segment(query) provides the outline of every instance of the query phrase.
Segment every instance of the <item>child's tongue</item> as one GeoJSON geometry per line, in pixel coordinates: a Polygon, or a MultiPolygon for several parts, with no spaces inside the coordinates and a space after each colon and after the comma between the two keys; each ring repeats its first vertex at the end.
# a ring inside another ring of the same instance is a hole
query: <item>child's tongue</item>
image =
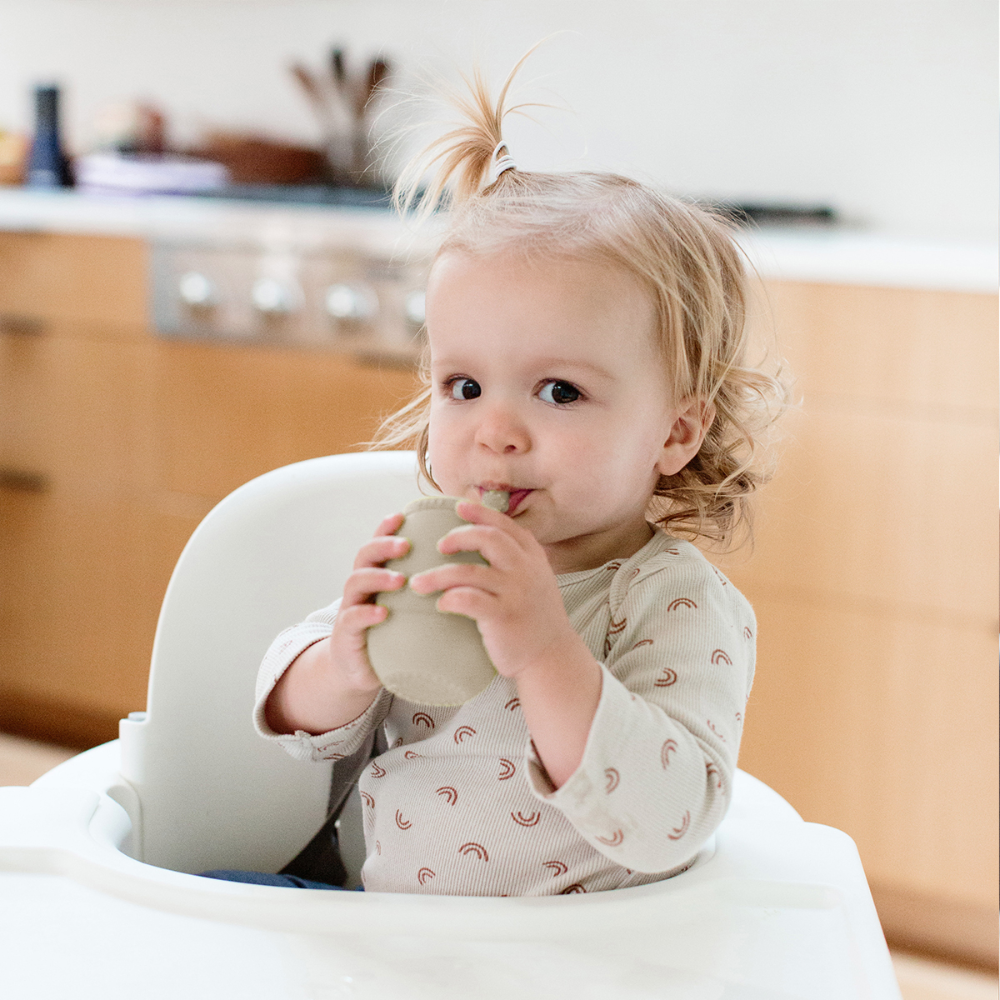
{"type": "Polygon", "coordinates": [[[507,512],[512,515],[519,505],[533,490],[527,489],[519,489],[511,492],[507,512]]]}

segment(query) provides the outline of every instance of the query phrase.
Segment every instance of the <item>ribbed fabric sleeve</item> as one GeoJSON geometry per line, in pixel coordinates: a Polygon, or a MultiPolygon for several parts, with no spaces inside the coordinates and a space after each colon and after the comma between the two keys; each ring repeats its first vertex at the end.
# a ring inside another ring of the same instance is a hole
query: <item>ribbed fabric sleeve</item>
{"type": "Polygon", "coordinates": [[[389,750],[367,765],[360,778],[367,856],[362,876],[369,890],[476,895],[537,895],[597,891],[660,880],[685,869],[721,820],[730,799],[745,706],[754,670],[754,617],[746,600],[693,546],[659,532],[633,557],[557,578],[571,623],[603,667],[602,693],[580,767],[555,791],[533,751],[513,682],[500,676],[478,696],[457,709],[417,705],[383,693],[362,717],[328,734],[283,736],[267,731],[262,706],[277,677],[302,649],[331,631],[336,605],[277,637],[262,665],[255,718],[259,731],[301,759],[337,759],[360,745],[374,727],[384,724],[389,750]]]}
{"type": "Polygon", "coordinates": [[[393,697],[383,690],[363,714],[343,727],[324,734],[313,735],[301,730],[291,734],[279,734],[270,729],[265,718],[266,701],[278,680],[295,659],[307,648],[331,634],[340,604],[339,598],[334,604],[311,614],[304,622],[283,631],[272,643],[264,657],[257,676],[253,722],[259,735],[279,745],[295,759],[306,761],[336,760],[348,757],[359,748],[372,730],[383,722],[393,697]]]}
{"type": "Polygon", "coordinates": [[[580,766],[558,791],[553,791],[538,759],[530,755],[529,778],[536,797],[560,809],[595,849],[623,866],[652,873],[676,866],[690,856],[692,843],[701,845],[721,821],[729,804],[745,706],[754,667],[753,613],[734,587],[692,548],[673,541],[652,559],[628,560],[617,573],[608,595],[609,625],[604,644],[604,675],[600,701],[580,766]]]}

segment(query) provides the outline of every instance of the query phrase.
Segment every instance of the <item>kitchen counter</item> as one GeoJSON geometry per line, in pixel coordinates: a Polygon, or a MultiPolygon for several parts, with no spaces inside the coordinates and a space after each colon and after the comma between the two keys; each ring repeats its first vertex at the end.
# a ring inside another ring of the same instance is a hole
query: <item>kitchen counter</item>
{"type": "Polygon", "coordinates": [[[397,247],[425,246],[432,235],[428,230],[416,235],[401,225],[395,214],[382,208],[299,205],[199,197],[165,196],[124,196],[83,194],[70,190],[42,191],[0,186],[0,231],[21,231],[133,237],[156,241],[255,246],[265,250],[293,249],[302,253],[348,243],[360,252],[397,247]]]}
{"type": "MultiPolygon", "coordinates": [[[[245,243],[267,249],[294,248],[300,252],[322,248],[334,239],[342,245],[346,230],[352,233],[358,247],[373,250],[427,244],[434,238],[430,227],[415,235],[409,232],[392,213],[383,209],[293,205],[188,197],[149,196],[144,198],[86,195],[71,191],[42,192],[15,188],[0,188],[0,230],[131,236],[152,240],[245,243]]],[[[764,278],[821,283],[931,289],[991,293],[998,287],[998,249],[994,244],[921,240],[841,228],[765,227],[746,231],[742,241],[753,264],[764,278]]]]}

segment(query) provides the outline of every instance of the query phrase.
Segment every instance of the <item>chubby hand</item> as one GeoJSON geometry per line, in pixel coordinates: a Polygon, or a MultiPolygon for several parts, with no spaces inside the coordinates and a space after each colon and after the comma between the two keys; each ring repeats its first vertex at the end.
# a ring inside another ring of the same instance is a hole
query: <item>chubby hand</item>
{"type": "Polygon", "coordinates": [[[381,685],[367,659],[365,629],[386,619],[388,610],[373,602],[377,592],[399,590],[406,582],[406,575],[383,567],[385,562],[405,555],[411,545],[407,539],[395,535],[404,520],[402,513],[385,517],[376,530],[373,538],[362,546],[356,557],[352,572],[345,583],[343,597],[330,640],[331,661],[345,683],[360,691],[377,690],[381,685]]]}
{"type": "Polygon", "coordinates": [[[421,595],[444,591],[437,603],[438,610],[464,615],[475,620],[491,659],[500,674],[517,680],[534,665],[542,663],[560,647],[565,650],[579,641],[566,614],[560,591],[545,552],[533,535],[506,515],[475,503],[464,501],[457,505],[457,513],[470,524],[452,530],[439,541],[438,550],[446,556],[463,551],[478,551],[489,565],[450,563],[416,574],[409,581],[413,590],[421,595]]]}

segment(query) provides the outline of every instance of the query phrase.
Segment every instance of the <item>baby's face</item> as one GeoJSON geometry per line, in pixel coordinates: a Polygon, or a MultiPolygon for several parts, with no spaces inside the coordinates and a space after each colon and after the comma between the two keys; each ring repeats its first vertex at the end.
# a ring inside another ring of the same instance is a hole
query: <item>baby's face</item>
{"type": "Polygon", "coordinates": [[[432,270],[426,298],[433,392],[430,421],[429,456],[432,475],[446,494],[479,500],[486,490],[510,491],[510,514],[544,545],[555,573],[589,568],[638,551],[652,535],[644,514],[659,474],[678,472],[676,449],[668,446],[680,411],[671,398],[662,359],[653,344],[654,308],[650,296],[635,277],[610,265],[581,262],[527,263],[513,256],[476,257],[452,252],[441,257],[432,270]]]}

